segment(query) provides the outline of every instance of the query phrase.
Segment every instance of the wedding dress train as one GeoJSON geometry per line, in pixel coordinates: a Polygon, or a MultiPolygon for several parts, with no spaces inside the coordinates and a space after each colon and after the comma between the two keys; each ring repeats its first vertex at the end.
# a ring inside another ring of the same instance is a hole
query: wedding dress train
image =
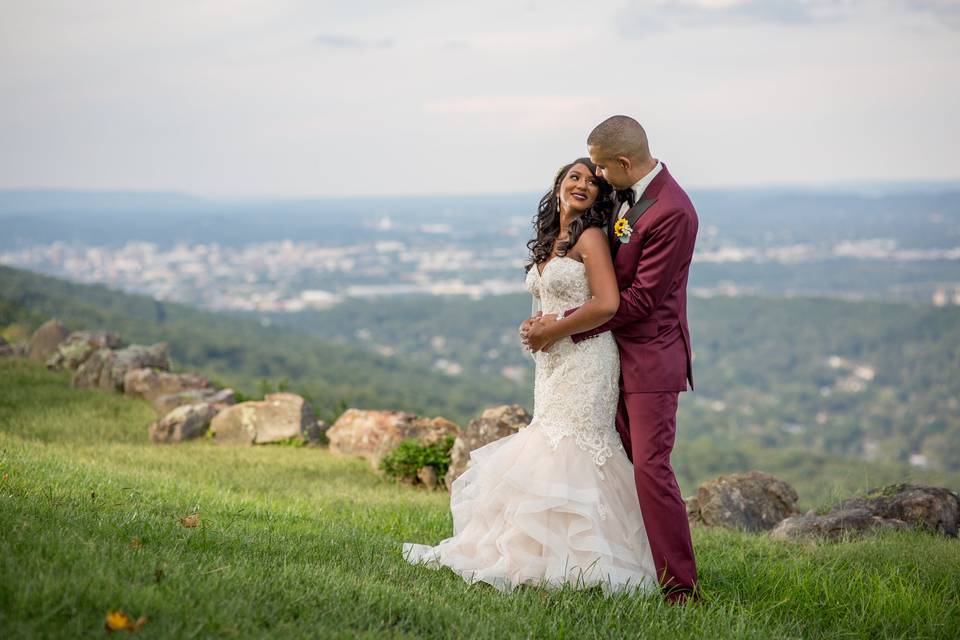
{"type": "MultiPolygon", "coordinates": [[[[447,566],[469,582],[486,582],[507,593],[520,585],[601,587],[604,593],[650,591],[659,587],[637,497],[632,466],[625,453],[614,425],[618,400],[619,356],[613,336],[608,332],[575,345],[568,337],[557,342],[548,352],[535,354],[534,414],[530,424],[514,434],[472,451],[468,469],[452,483],[450,505],[453,517],[453,535],[434,546],[404,542],[401,553],[409,562],[437,568],[447,566]]],[[[583,304],[591,297],[583,264],[571,258],[557,256],[545,265],[542,276],[534,266],[527,274],[526,286],[541,303],[544,313],[562,313],[565,309],[583,304]]]]}

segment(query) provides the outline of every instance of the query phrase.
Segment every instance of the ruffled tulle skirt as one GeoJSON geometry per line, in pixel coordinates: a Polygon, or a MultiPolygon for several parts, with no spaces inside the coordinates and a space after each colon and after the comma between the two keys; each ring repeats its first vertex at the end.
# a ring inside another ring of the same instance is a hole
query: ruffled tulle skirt
{"type": "Polygon", "coordinates": [[[604,593],[645,592],[657,589],[656,573],[636,494],[632,465],[621,449],[601,466],[569,436],[561,439],[554,450],[535,420],[529,427],[471,452],[470,466],[451,486],[451,508],[454,524],[453,536],[434,546],[404,542],[402,549],[405,560],[435,568],[448,567],[470,583],[483,581],[506,593],[521,585],[586,588],[600,585],[604,593]]]}

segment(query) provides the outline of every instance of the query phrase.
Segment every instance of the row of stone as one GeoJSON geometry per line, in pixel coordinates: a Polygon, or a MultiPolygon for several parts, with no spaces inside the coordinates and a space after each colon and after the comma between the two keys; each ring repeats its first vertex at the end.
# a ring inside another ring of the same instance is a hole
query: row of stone
{"type": "Polygon", "coordinates": [[[68,331],[57,319],[51,319],[36,330],[27,343],[19,345],[0,344],[0,356],[25,357],[45,363],[49,369],[73,371],[71,386],[75,388],[98,388],[144,399],[151,404],[158,416],[148,429],[150,441],[161,443],[183,442],[210,433],[216,442],[227,443],[263,444],[297,439],[309,442],[318,442],[325,426],[317,420],[309,404],[299,395],[287,393],[269,394],[261,401],[236,402],[236,394],[231,388],[217,389],[210,380],[196,373],[172,373],[166,343],[125,346],[117,333],[106,331],[68,331]]]}

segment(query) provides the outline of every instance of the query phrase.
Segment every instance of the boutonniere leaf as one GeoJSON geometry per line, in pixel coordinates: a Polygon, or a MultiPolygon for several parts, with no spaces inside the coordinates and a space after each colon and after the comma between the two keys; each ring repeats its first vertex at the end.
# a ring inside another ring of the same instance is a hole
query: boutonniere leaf
{"type": "Polygon", "coordinates": [[[633,232],[633,230],[629,224],[628,220],[625,218],[619,218],[614,226],[614,233],[620,241],[622,243],[628,243],[633,232]]]}

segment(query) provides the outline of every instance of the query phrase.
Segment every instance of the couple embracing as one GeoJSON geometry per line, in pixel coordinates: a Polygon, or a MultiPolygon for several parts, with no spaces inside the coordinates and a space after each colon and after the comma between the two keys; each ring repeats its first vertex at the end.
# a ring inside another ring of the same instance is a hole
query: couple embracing
{"type": "Polygon", "coordinates": [[[651,155],[644,127],[628,116],[612,116],[597,126],[587,138],[589,155],[563,167],[539,205],[525,285],[534,297],[535,313],[520,326],[521,336],[536,362],[533,420],[518,432],[472,451],[469,467],[450,487],[454,535],[433,546],[405,543],[402,554],[409,562],[448,567],[470,582],[484,581],[508,593],[518,585],[601,587],[604,593],[662,591],[669,602],[682,603],[697,597],[696,569],[686,511],[669,459],[674,442],[678,396],[692,380],[690,339],[686,315],[686,284],[699,222],[692,203],[661,162],[651,155]]]}

